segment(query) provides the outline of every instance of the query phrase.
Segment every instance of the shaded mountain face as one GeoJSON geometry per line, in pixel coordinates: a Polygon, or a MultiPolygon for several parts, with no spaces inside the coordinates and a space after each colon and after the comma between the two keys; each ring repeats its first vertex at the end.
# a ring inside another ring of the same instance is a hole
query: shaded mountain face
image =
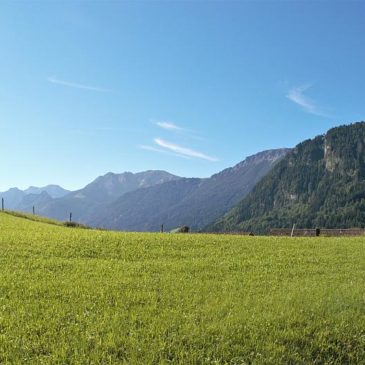
{"type": "Polygon", "coordinates": [[[227,211],[251,190],[256,183],[284,156],[288,153],[290,149],[280,149],[261,152],[244,160],[235,166],[227,169],[206,179],[186,178],[136,190],[122,196],[117,200],[95,212],[87,223],[95,226],[113,229],[135,231],[158,231],[163,223],[165,229],[169,230],[178,226],[187,225],[193,229],[198,230],[227,211]]]}
{"type": "Polygon", "coordinates": [[[97,212],[91,218],[89,224],[96,226],[110,229],[136,231],[158,231],[167,218],[168,211],[187,196],[191,194],[201,182],[201,179],[187,178],[168,182],[147,188],[139,189],[124,195],[116,201],[97,212]]]}
{"type": "Polygon", "coordinates": [[[265,233],[271,228],[291,228],[294,223],[299,228],[340,228],[365,227],[365,121],[350,125],[333,128],[324,135],[301,143],[276,165],[268,175],[262,179],[248,196],[223,217],[206,227],[206,231],[235,231],[239,230],[265,233]]]}
{"type": "Polygon", "coordinates": [[[37,212],[42,215],[61,220],[66,220],[71,211],[75,220],[82,223],[89,223],[92,216],[104,206],[112,202],[124,194],[137,189],[163,183],[167,181],[173,181],[180,178],[164,171],[147,171],[134,174],[129,172],[119,174],[111,173],[99,177],[82,189],[72,192],[61,198],[54,199],[37,207],[37,212]]]}
{"type": "MultiPolygon", "coordinates": [[[[16,207],[16,210],[24,211],[25,212],[29,212],[29,213],[33,211],[33,207],[38,208],[36,207],[42,206],[52,201],[53,199],[46,191],[42,191],[42,192],[38,194],[38,193],[33,194],[31,193],[25,195],[21,201],[16,207]]],[[[38,214],[37,210],[36,209],[36,214],[38,214]]]]}

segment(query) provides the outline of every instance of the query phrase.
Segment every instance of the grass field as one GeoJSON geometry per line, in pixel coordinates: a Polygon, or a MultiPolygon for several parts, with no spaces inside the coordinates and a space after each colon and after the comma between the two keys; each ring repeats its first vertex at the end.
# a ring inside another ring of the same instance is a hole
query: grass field
{"type": "Polygon", "coordinates": [[[0,213],[0,364],[279,364],[365,364],[365,238],[285,238],[218,235],[189,235],[120,233],[70,228],[44,223],[0,213]]]}

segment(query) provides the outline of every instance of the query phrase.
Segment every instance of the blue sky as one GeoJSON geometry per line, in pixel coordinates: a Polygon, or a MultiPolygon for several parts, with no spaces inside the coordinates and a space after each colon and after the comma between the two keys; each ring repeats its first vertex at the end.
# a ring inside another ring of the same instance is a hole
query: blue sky
{"type": "Polygon", "coordinates": [[[162,169],[178,175],[206,177],[238,162],[247,156],[266,149],[293,146],[303,140],[323,133],[333,126],[365,119],[365,20],[365,2],[282,2],[210,1],[45,2],[2,2],[0,6],[0,162],[1,169],[0,191],[15,186],[43,185],[56,182],[69,189],[79,188],[105,172],[141,171],[151,169],[162,169]]]}

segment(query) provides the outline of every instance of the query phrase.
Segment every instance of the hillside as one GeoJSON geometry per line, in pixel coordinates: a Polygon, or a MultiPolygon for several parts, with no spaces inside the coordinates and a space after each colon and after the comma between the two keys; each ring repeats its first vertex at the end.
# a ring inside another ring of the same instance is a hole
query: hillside
{"type": "Polygon", "coordinates": [[[166,229],[171,228],[166,222],[168,217],[167,215],[170,210],[181,202],[186,196],[190,196],[198,187],[202,183],[202,179],[185,178],[174,181],[168,182],[148,188],[137,190],[124,195],[116,201],[108,205],[101,208],[93,214],[89,223],[93,226],[117,230],[142,231],[159,231],[162,223],[164,224],[166,229]]]}
{"type": "Polygon", "coordinates": [[[363,301],[365,251],[363,238],[330,239],[322,238],[295,238],[249,237],[222,235],[127,233],[72,229],[16,217],[0,212],[0,293],[0,325],[1,332],[0,363],[11,364],[104,364],[236,364],[240,363],[275,364],[359,364],[365,363],[365,315],[363,301]]]}
{"type": "Polygon", "coordinates": [[[74,222],[64,221],[60,221],[45,217],[34,214],[27,213],[18,211],[4,210],[5,211],[1,211],[1,215],[0,218],[4,219],[3,220],[3,221],[10,217],[12,217],[21,218],[21,219],[35,222],[40,223],[45,223],[50,225],[54,225],[71,228],[86,229],[91,229],[91,227],[74,222]]]}
{"type": "Polygon", "coordinates": [[[203,179],[186,178],[173,181],[143,189],[139,189],[124,195],[115,201],[97,211],[87,223],[91,225],[113,229],[136,231],[154,231],[159,230],[162,223],[167,230],[183,225],[187,225],[196,231],[226,212],[248,193],[261,178],[290,150],[288,148],[264,151],[249,157],[233,167],[225,169],[209,178],[203,179]]]}
{"type": "Polygon", "coordinates": [[[281,227],[291,228],[294,223],[298,227],[312,228],[316,227],[335,228],[365,227],[365,121],[353,124],[330,129],[326,134],[301,143],[275,166],[271,172],[256,185],[252,192],[227,214],[204,229],[210,231],[229,231],[240,230],[264,233],[270,228],[281,227]]]}

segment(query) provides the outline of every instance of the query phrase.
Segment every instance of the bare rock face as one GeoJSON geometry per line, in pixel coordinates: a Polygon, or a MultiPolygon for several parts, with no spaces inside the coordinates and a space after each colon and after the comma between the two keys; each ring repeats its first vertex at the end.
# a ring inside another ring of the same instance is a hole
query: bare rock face
{"type": "Polygon", "coordinates": [[[365,164],[365,134],[362,127],[365,127],[365,122],[360,122],[352,125],[352,129],[348,128],[347,133],[344,126],[330,130],[324,137],[323,150],[324,148],[324,161],[326,170],[331,173],[335,172],[339,174],[350,176],[354,176],[361,170],[361,166],[365,164]]]}
{"type": "Polygon", "coordinates": [[[327,139],[325,139],[324,149],[324,153],[325,167],[329,172],[333,172],[338,164],[339,164],[340,160],[335,154],[330,144],[329,144],[327,139]]]}

